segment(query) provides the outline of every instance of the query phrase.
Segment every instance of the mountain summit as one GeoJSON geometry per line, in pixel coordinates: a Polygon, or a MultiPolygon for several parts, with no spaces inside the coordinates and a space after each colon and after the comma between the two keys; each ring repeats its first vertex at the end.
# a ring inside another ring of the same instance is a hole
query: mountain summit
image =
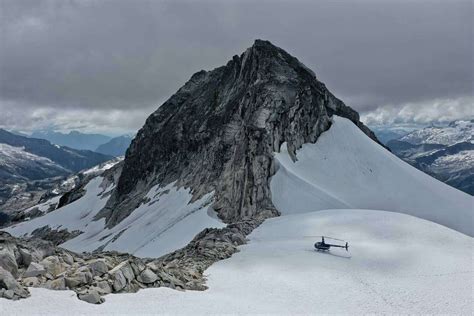
{"type": "Polygon", "coordinates": [[[190,188],[195,201],[211,191],[215,193],[214,208],[222,220],[229,222],[252,217],[262,213],[265,217],[279,214],[272,202],[269,185],[270,179],[275,172],[273,153],[280,151],[281,144],[286,143],[290,154],[296,160],[295,151],[305,143],[314,143],[322,133],[330,127],[332,115],[348,118],[373,140],[377,141],[375,135],[359,121],[359,114],[338,99],[316,78],[315,74],[294,57],[268,41],[256,40],[252,46],[239,56],[234,56],[226,65],[210,71],[201,71],[194,74],[190,80],[148,118],[127,152],[122,173],[117,186],[106,206],[97,218],[105,217],[109,227],[113,226],[129,215],[142,201],[146,193],[156,184],[164,186],[175,181],[178,187],[190,188]]]}

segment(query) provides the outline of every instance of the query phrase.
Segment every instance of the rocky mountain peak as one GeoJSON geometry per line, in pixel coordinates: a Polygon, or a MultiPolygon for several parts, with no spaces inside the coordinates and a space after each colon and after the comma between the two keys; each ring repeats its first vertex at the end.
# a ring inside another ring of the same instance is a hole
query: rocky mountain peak
{"type": "Polygon", "coordinates": [[[104,209],[98,214],[98,218],[105,217],[108,227],[113,226],[126,217],[143,202],[143,196],[156,184],[162,186],[174,182],[176,186],[191,188],[195,200],[208,193],[214,192],[213,206],[220,218],[229,223],[256,216],[265,217],[279,215],[271,201],[270,180],[276,169],[272,153],[279,151],[285,141],[293,159],[297,159],[295,152],[305,143],[315,143],[321,133],[330,127],[332,114],[348,118],[370,137],[376,140],[374,134],[358,120],[360,115],[330,93],[311,71],[294,57],[267,41],[257,39],[253,45],[239,56],[234,56],[226,65],[210,71],[201,71],[193,75],[190,80],[148,118],[127,152],[122,173],[117,186],[104,209]]]}

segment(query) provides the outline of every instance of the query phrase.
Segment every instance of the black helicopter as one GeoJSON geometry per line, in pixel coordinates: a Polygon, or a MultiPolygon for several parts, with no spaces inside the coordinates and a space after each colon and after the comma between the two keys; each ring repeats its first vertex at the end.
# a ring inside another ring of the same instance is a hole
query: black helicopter
{"type": "MultiPolygon", "coordinates": [[[[321,236],[322,239],[321,242],[316,242],[314,245],[315,249],[318,251],[330,251],[328,250],[332,247],[345,248],[347,252],[349,247],[347,241],[343,247],[343,245],[329,244],[325,242],[324,236],[321,236]]],[[[336,240],[342,241],[344,241],[339,239],[328,237],[326,237],[336,240]]]]}

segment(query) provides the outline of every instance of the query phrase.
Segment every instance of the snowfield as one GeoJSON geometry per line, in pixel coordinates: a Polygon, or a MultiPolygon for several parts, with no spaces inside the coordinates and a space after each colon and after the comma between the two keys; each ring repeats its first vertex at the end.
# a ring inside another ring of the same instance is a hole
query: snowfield
{"type": "Polygon", "coordinates": [[[431,177],[411,166],[371,140],[350,121],[344,118],[334,116],[333,124],[330,129],[321,135],[315,144],[306,144],[296,153],[297,161],[292,161],[284,144],[280,152],[275,155],[279,169],[271,181],[271,187],[273,203],[282,214],[301,213],[324,209],[341,208],[370,209],[400,212],[426,219],[459,231],[470,236],[474,236],[474,198],[431,177]]]}
{"type": "Polygon", "coordinates": [[[86,194],[81,198],[61,208],[40,217],[8,227],[4,230],[16,236],[28,235],[36,229],[47,225],[53,229],[68,229],[68,231],[80,230],[84,233],[66,242],[60,246],[76,252],[92,251],[100,247],[107,251],[115,250],[129,253],[143,257],[158,257],[185,246],[202,230],[207,227],[221,227],[225,225],[215,217],[209,207],[212,200],[212,194],[207,195],[197,201],[190,203],[192,196],[187,189],[181,188],[177,189],[173,183],[162,188],[155,186],[147,193],[148,202],[142,204],[119,224],[110,229],[105,228],[105,219],[94,220],[95,215],[104,207],[114,186],[102,187],[103,178],[99,176],[93,179],[85,186],[86,194]]]}
{"type": "Polygon", "coordinates": [[[142,314],[183,314],[190,315],[263,313],[268,314],[332,313],[353,314],[449,314],[470,315],[473,310],[473,241],[470,237],[440,225],[408,215],[391,212],[349,209],[351,210],[331,210],[289,215],[267,220],[249,236],[251,242],[241,247],[241,251],[229,259],[216,263],[207,270],[209,290],[201,292],[188,291],[182,292],[164,288],[142,290],[134,294],[107,295],[104,305],[92,305],[77,299],[72,291],[53,291],[41,289],[30,289],[33,295],[25,300],[17,301],[1,300],[0,313],[4,315],[18,315],[41,314],[53,315],[142,314]],[[349,240],[349,253],[342,249],[324,253],[314,251],[313,244],[319,238],[305,236],[326,235],[349,240]]]}
{"type": "MultiPolygon", "coordinates": [[[[274,153],[278,169],[270,183],[274,204],[283,216],[267,220],[249,236],[249,243],[240,247],[240,252],[211,266],[207,271],[209,290],[201,292],[190,291],[182,292],[166,288],[146,289],[134,294],[107,295],[104,305],[92,305],[78,300],[73,292],[31,289],[32,297],[19,301],[1,300],[0,315],[45,314],[49,315],[102,314],[263,314],[454,314],[467,315],[473,313],[473,287],[474,245],[473,198],[432,178],[404,162],[371,140],[346,118],[334,117],[333,125],[313,144],[306,144],[296,153],[297,161],[292,161],[284,144],[280,153],[274,153]],[[331,236],[349,241],[349,252],[338,248],[325,253],[314,252],[313,244],[321,239],[315,235],[331,236]]],[[[120,250],[143,256],[157,257],[184,246],[205,227],[220,227],[224,225],[211,213],[212,193],[192,203],[189,189],[176,188],[173,183],[165,187],[154,186],[148,193],[146,201],[113,229],[104,229],[104,220],[94,221],[94,217],[105,204],[114,186],[104,187],[102,176],[87,183],[85,196],[69,205],[40,217],[5,229],[14,235],[30,234],[36,228],[48,225],[53,228],[78,229],[85,232],[61,246],[76,251],[90,251],[102,247],[106,250],[120,250]]]]}

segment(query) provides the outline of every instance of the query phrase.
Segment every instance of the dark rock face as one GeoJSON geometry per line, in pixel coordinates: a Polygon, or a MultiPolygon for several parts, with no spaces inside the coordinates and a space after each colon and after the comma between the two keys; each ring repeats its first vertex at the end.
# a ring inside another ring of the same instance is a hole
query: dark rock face
{"type": "Polygon", "coordinates": [[[155,184],[164,185],[176,181],[178,186],[191,187],[195,200],[211,191],[215,192],[214,208],[225,222],[233,222],[259,215],[266,216],[279,215],[271,201],[270,180],[275,171],[273,153],[278,151],[285,141],[294,158],[294,152],[305,143],[314,143],[320,135],[330,127],[332,114],[350,119],[368,136],[377,141],[375,135],[359,121],[359,115],[330,93],[322,82],[317,80],[313,72],[283,50],[266,41],[258,40],[240,56],[235,56],[226,65],[208,72],[201,71],[193,75],[183,87],[148,118],[144,126],[138,133],[127,152],[122,173],[117,186],[107,204],[97,217],[106,217],[107,225],[112,227],[131,213],[140,203],[144,195],[155,184]]]}
{"type": "Polygon", "coordinates": [[[57,208],[60,208],[73,202],[81,198],[86,193],[83,187],[79,187],[81,188],[70,190],[72,191],[67,192],[61,196],[58,203],[57,208]]]}
{"type": "Polygon", "coordinates": [[[43,226],[43,227],[36,229],[31,233],[32,237],[52,242],[55,246],[63,243],[70,239],[75,238],[83,232],[76,230],[70,232],[66,229],[52,229],[48,226],[43,226]]]}

